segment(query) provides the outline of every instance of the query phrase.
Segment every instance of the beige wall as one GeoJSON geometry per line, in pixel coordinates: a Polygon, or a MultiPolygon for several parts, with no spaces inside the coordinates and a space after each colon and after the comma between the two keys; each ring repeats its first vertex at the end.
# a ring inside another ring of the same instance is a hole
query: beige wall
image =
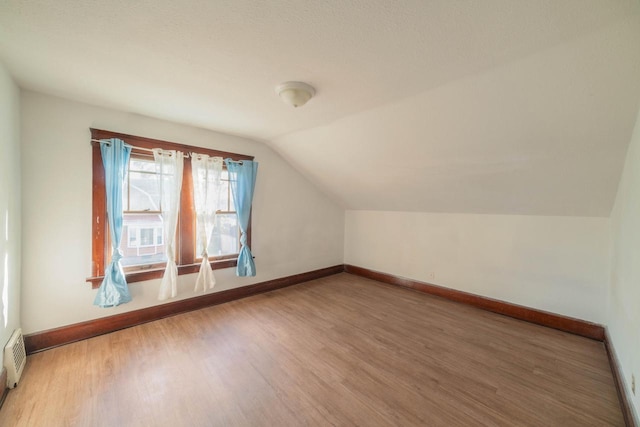
{"type": "MultiPolygon", "coordinates": [[[[265,144],[242,138],[74,102],[31,92],[22,92],[22,125],[23,235],[22,317],[25,333],[33,332],[159,304],[156,299],[160,280],[130,284],[133,302],[115,308],[101,309],[91,305],[96,293],[85,280],[91,272],[91,166],[90,127],[252,155],[260,164],[254,202],[252,230],[252,250],[256,258],[258,275],[253,278],[237,278],[234,269],[215,270],[218,283],[214,292],[343,263],[344,210],[321,193],[265,144]]],[[[195,275],[179,276],[179,299],[192,297],[195,275]]]]}
{"type": "Polygon", "coordinates": [[[347,211],[345,223],[345,263],[431,283],[552,312],[597,322],[604,322],[608,277],[609,219],[602,218],[420,213],[404,212],[347,211]]]}
{"type": "MultiPolygon", "coordinates": [[[[3,349],[15,328],[20,327],[20,277],[21,255],[20,150],[20,91],[0,62],[0,345],[3,349]]],[[[3,352],[0,351],[0,361],[3,361],[3,352]]]]}
{"type": "Polygon", "coordinates": [[[640,411],[640,391],[636,390],[635,397],[631,392],[631,376],[635,375],[636,387],[640,387],[640,312],[640,112],[628,151],[625,165],[611,217],[612,231],[612,263],[608,310],[607,325],[623,371],[625,384],[637,415],[640,411]]]}

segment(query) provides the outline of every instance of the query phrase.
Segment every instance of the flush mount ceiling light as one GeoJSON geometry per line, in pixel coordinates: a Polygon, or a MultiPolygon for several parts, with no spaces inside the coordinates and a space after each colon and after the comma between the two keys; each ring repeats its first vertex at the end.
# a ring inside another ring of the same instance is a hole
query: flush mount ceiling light
{"type": "Polygon", "coordinates": [[[302,106],[312,98],[315,94],[315,89],[308,84],[301,82],[287,82],[281,84],[276,87],[276,92],[284,102],[296,108],[302,106]]]}

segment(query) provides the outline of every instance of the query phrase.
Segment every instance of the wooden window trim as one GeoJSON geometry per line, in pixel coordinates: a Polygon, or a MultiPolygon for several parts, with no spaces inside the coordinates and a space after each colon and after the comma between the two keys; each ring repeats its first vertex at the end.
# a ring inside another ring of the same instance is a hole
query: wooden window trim
{"type": "MultiPolygon", "coordinates": [[[[93,171],[92,190],[92,265],[91,277],[85,280],[91,283],[93,288],[97,288],[102,281],[110,246],[106,216],[106,204],[105,179],[99,143],[92,142],[92,167],[93,171]]],[[[184,165],[179,222],[177,231],[176,260],[179,275],[198,272],[200,264],[195,253],[195,216],[193,202],[193,185],[191,177],[191,162],[185,159],[184,165]]],[[[146,148],[161,148],[167,150],[178,150],[188,154],[192,152],[225,158],[230,158],[236,161],[245,160],[254,160],[253,156],[210,149],[103,130],[91,128],[91,138],[99,140],[117,138],[132,146],[146,148]]],[[[164,267],[132,272],[125,272],[127,282],[131,283],[159,278],[163,276],[164,271],[164,267]]],[[[213,269],[229,268],[237,266],[237,255],[225,255],[218,257],[210,257],[210,264],[213,269]]],[[[247,232],[247,242],[251,246],[251,219],[247,232]]],[[[142,154],[134,148],[131,153],[142,154]]]]}

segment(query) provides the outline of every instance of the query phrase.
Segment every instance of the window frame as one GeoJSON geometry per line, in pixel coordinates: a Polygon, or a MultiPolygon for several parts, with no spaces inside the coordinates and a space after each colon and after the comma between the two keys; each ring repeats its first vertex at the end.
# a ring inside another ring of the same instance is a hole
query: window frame
{"type": "MultiPolygon", "coordinates": [[[[105,179],[99,142],[91,142],[92,146],[92,259],[91,277],[85,280],[91,282],[93,288],[98,288],[104,277],[104,271],[108,261],[107,256],[110,252],[110,242],[106,209],[105,179]]],[[[180,212],[176,236],[176,261],[179,275],[197,273],[202,259],[195,254],[195,215],[193,201],[193,189],[191,161],[185,158],[180,204],[180,212]]],[[[148,149],[159,148],[166,150],[178,150],[188,154],[192,152],[233,159],[234,161],[253,160],[253,156],[176,143],[104,130],[91,128],[91,139],[99,140],[119,138],[129,145],[148,149]]],[[[125,272],[127,283],[131,283],[159,278],[163,277],[165,262],[159,269],[155,263],[146,269],[135,271],[125,272]]],[[[237,253],[223,256],[209,258],[212,269],[230,268],[237,266],[237,253]]],[[[251,246],[251,215],[247,232],[247,243],[251,246]]],[[[132,148],[132,154],[149,154],[132,148]]]]}

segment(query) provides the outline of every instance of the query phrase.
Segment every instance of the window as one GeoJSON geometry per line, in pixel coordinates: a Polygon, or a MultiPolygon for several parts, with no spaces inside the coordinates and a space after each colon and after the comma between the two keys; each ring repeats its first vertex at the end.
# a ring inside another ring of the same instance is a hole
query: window
{"type": "Polygon", "coordinates": [[[240,230],[231,192],[227,169],[222,172],[221,180],[223,185],[221,200],[222,198],[223,209],[218,211],[216,215],[216,219],[211,241],[207,251],[212,256],[227,256],[239,253],[240,245],[240,230]]]}
{"type": "MultiPolygon", "coordinates": [[[[120,246],[123,256],[121,263],[129,283],[162,277],[166,260],[161,209],[160,191],[153,157],[150,153],[133,148],[129,162],[127,178],[123,192],[123,232],[120,246]]],[[[92,232],[93,236],[92,277],[86,279],[98,288],[105,268],[110,259],[110,246],[108,224],[106,217],[106,199],[104,187],[104,172],[99,144],[93,142],[93,213],[92,232]]],[[[226,168],[223,172],[223,208],[216,214],[216,222],[208,251],[212,269],[235,267],[240,246],[240,231],[229,184],[226,168]]],[[[178,274],[197,273],[201,260],[195,252],[195,217],[193,203],[193,186],[190,160],[185,157],[179,218],[175,245],[178,274]]],[[[194,152],[238,160],[253,160],[252,156],[207,149],[95,129],[91,129],[92,139],[118,138],[135,147],[179,150],[185,153],[194,152]]],[[[251,225],[246,236],[251,244],[251,225]]]]}
{"type": "Polygon", "coordinates": [[[127,177],[123,191],[123,233],[120,248],[123,254],[121,264],[125,272],[134,271],[139,269],[160,268],[166,261],[165,249],[163,239],[163,223],[160,202],[160,191],[155,163],[152,156],[148,155],[143,157],[139,153],[131,156],[129,163],[127,177]]]}
{"type": "MultiPolygon", "coordinates": [[[[163,246],[162,232],[163,228],[156,228],[152,223],[150,226],[146,224],[141,226],[137,224],[133,225],[129,224],[124,226],[127,230],[129,238],[128,243],[126,248],[136,248],[156,246],[163,246]]],[[[121,249],[123,249],[123,245],[121,245],[121,249]]]]}

